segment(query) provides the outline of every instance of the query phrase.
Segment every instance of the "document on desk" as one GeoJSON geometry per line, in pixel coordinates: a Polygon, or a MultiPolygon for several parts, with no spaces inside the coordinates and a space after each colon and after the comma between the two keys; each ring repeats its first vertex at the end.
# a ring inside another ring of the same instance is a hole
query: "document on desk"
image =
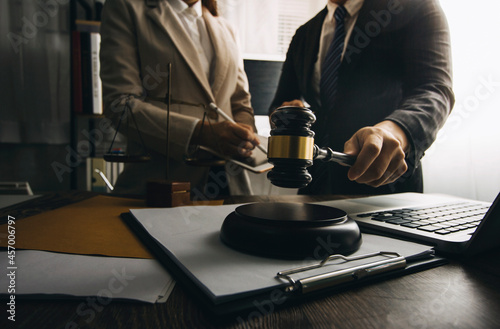
{"type": "Polygon", "coordinates": [[[0,195],[0,209],[8,207],[16,204],[36,198],[40,197],[42,195],[0,195]]]}
{"type": "Polygon", "coordinates": [[[0,253],[1,274],[0,279],[0,295],[12,295],[8,290],[10,279],[9,273],[14,276],[16,297],[27,297],[40,298],[74,297],[78,298],[90,296],[95,296],[107,303],[110,299],[127,300],[133,300],[150,303],[158,303],[166,301],[175,284],[175,282],[166,270],[154,259],[122,258],[68,254],[29,250],[16,250],[15,259],[15,266],[7,265],[8,256],[6,251],[0,253]]]}
{"type": "MultiPolygon", "coordinates": [[[[145,244],[153,248],[157,246],[155,256],[179,277],[184,277],[195,285],[215,305],[234,301],[241,298],[272,291],[276,289],[282,289],[289,284],[276,276],[277,272],[302,266],[318,263],[316,259],[292,260],[282,260],[255,256],[239,252],[228,247],[219,239],[219,231],[224,219],[239,205],[183,207],[164,209],[135,209],[123,217],[145,244]]],[[[405,257],[428,253],[431,247],[374,235],[363,235],[363,243],[356,255],[368,254],[380,251],[394,251],[405,257]]],[[[367,262],[363,260],[351,263],[336,262],[318,270],[323,272],[352,267],[367,262]]],[[[331,252],[328,240],[319,243],[324,250],[320,250],[325,256],[331,252]]]]}

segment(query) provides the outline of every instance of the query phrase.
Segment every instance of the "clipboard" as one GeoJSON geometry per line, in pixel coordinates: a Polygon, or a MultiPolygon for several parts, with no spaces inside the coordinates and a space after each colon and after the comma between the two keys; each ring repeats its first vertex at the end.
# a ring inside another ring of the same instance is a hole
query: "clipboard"
{"type": "Polygon", "coordinates": [[[348,256],[338,255],[328,255],[322,260],[295,261],[273,260],[245,254],[231,250],[219,241],[215,231],[222,220],[213,217],[231,210],[233,206],[216,206],[211,208],[187,209],[150,209],[143,212],[136,210],[121,215],[124,220],[176,280],[210,316],[217,320],[227,319],[259,312],[263,314],[325,294],[329,294],[378,281],[407,274],[445,264],[447,260],[435,256],[431,247],[379,236],[366,235],[364,241],[385,241],[386,246],[409,244],[415,250],[403,253],[396,251],[386,251],[367,253],[363,251],[348,256]],[[261,277],[268,274],[267,283],[250,289],[244,286],[248,284],[248,278],[255,276],[261,277]],[[235,293],[220,292],[213,288],[213,283],[230,285],[236,283],[235,293]],[[200,218],[186,220],[182,214],[197,212],[200,218]],[[331,262],[342,262],[340,269],[330,271],[331,262]],[[188,221],[182,230],[177,225],[168,226],[176,221],[188,221]],[[279,270],[266,273],[263,269],[269,268],[270,264],[279,270]],[[206,273],[216,269],[212,283],[206,273]],[[181,241],[186,244],[172,247],[174,239],[181,241]],[[253,269],[245,264],[245,260],[258,264],[253,269]],[[158,229],[160,219],[164,230],[158,229]],[[235,264],[234,259],[241,259],[240,264],[235,264]],[[170,232],[170,236],[163,236],[165,232],[170,232]],[[289,266],[292,264],[306,264],[299,266],[289,266]],[[213,247],[213,252],[206,251],[213,247]],[[205,224],[212,227],[206,229],[205,224]],[[318,269],[323,273],[317,274],[318,269]],[[294,278],[297,273],[300,277],[294,278]]]}

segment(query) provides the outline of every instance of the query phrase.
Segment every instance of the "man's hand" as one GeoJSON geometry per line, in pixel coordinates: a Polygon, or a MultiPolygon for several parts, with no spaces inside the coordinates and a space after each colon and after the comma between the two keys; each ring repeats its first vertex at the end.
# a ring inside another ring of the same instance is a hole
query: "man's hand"
{"type": "Polygon", "coordinates": [[[282,103],[281,106],[281,107],[286,106],[292,106],[301,107],[305,107],[302,101],[297,99],[296,100],[288,101],[282,103]]]}
{"type": "Polygon", "coordinates": [[[405,152],[410,147],[405,133],[397,124],[391,121],[384,121],[374,126],[362,128],[353,135],[345,144],[344,149],[344,153],[357,156],[356,161],[349,171],[347,176],[350,180],[376,187],[394,182],[396,180],[405,173],[408,167],[405,161],[405,152]]]}
{"type": "Polygon", "coordinates": [[[252,152],[256,145],[260,144],[259,139],[253,131],[252,127],[246,124],[238,123],[233,123],[228,121],[224,121],[216,123],[211,123],[205,122],[202,128],[202,122],[200,121],[195,129],[191,142],[194,145],[202,145],[223,153],[224,155],[232,157],[247,157],[251,156],[252,152]]]}

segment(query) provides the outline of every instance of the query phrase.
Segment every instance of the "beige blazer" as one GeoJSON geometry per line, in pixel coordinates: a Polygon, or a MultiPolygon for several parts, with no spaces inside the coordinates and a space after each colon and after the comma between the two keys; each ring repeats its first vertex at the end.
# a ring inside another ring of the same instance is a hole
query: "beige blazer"
{"type": "MultiPolygon", "coordinates": [[[[168,2],[160,0],[155,7],[148,7],[145,0],[107,0],[103,9],[101,31],[102,38],[100,55],[103,92],[106,116],[116,122],[123,109],[124,104],[128,102],[146,146],[153,157],[153,161],[146,163],[127,164],[116,185],[118,191],[126,193],[144,193],[147,179],[163,179],[166,175],[166,138],[167,116],[165,100],[168,80],[168,63],[172,65],[169,147],[169,179],[191,181],[192,188],[201,188],[207,179],[208,167],[187,166],[184,160],[188,152],[188,145],[196,125],[206,111],[212,122],[223,121],[219,116],[208,109],[208,104],[214,102],[237,122],[249,124],[255,127],[247,81],[234,32],[224,19],[212,15],[203,7],[203,17],[215,51],[209,80],[204,73],[193,43],[168,2]]],[[[232,168],[231,172],[227,172],[231,194],[251,194],[245,171],[232,168]]],[[[127,135],[129,152],[139,149],[141,145],[131,120],[127,135]]]]}

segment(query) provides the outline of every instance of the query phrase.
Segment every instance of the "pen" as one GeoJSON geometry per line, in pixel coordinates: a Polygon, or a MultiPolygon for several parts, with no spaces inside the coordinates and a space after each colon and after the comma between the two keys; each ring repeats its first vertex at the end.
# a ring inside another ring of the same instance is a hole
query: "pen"
{"type": "MultiPolygon", "coordinates": [[[[231,117],[224,112],[214,103],[210,103],[209,106],[209,108],[215,111],[220,115],[226,120],[233,123],[236,123],[231,117]]],[[[263,146],[259,144],[257,147],[258,148],[267,155],[267,151],[263,146]]]]}

